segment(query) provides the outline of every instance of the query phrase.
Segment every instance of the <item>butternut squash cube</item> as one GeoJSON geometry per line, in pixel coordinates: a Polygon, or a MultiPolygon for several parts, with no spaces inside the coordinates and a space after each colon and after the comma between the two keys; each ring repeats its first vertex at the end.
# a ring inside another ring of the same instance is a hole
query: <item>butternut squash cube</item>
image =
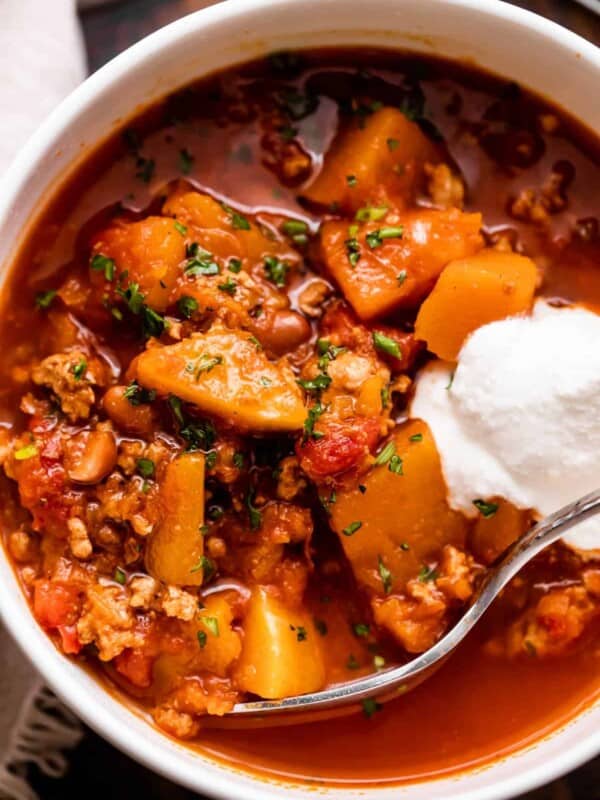
{"type": "Polygon", "coordinates": [[[229,329],[216,324],[206,334],[197,334],[174,345],[150,348],[139,356],[137,362],[137,380],[144,387],[155,390],[162,396],[173,394],[194,405],[207,414],[224,417],[238,427],[253,431],[293,431],[302,428],[306,413],[302,393],[289,366],[285,361],[271,362],[247,331],[229,329]]]}
{"type": "Polygon", "coordinates": [[[441,148],[425,136],[418,124],[410,120],[400,111],[392,107],[385,107],[370,115],[365,119],[354,123],[337,137],[326,155],[322,171],[303,194],[308,200],[322,206],[335,205],[345,212],[353,212],[370,201],[382,201],[387,198],[394,200],[396,204],[404,205],[411,197],[422,175],[423,165],[427,162],[436,163],[441,160],[441,148]]]}
{"type": "Polygon", "coordinates": [[[323,224],[321,234],[321,244],[324,261],[346,298],[360,318],[366,321],[383,316],[399,308],[414,307],[431,289],[438,275],[450,261],[473,254],[484,245],[479,230],[482,222],[480,213],[467,214],[456,209],[446,210],[418,210],[394,215],[392,228],[387,219],[362,225],[355,233],[346,222],[333,221],[323,224]],[[385,230],[399,233],[394,237],[378,239],[385,230]]]}
{"type": "Polygon", "coordinates": [[[527,313],[531,308],[537,280],[537,270],[533,260],[515,253],[505,253],[489,249],[469,257],[450,263],[442,273],[435,287],[420,309],[416,320],[415,335],[427,343],[428,349],[444,360],[455,361],[468,335],[478,328],[491,322],[519,314],[527,313]]]}
{"type": "Polygon", "coordinates": [[[158,525],[148,537],[145,558],[147,570],[156,579],[172,585],[202,585],[204,572],[202,560],[204,551],[204,546],[201,528],[204,522],[204,489],[205,461],[203,453],[191,452],[179,456],[169,463],[160,485],[160,519],[158,525]]]}
{"type": "Polygon", "coordinates": [[[309,615],[303,610],[292,610],[266,589],[260,586],[254,589],[244,621],[244,633],[242,651],[235,673],[237,685],[243,690],[267,699],[279,699],[289,696],[317,691],[325,686],[325,669],[318,634],[309,615]]]}
{"type": "Polygon", "coordinates": [[[338,535],[358,581],[375,597],[402,591],[408,580],[416,577],[423,566],[438,558],[444,545],[463,546],[468,524],[462,515],[450,509],[445,498],[447,491],[435,442],[427,425],[419,420],[412,420],[397,427],[391,440],[388,463],[373,466],[370,472],[358,481],[365,488],[361,491],[357,486],[337,491],[336,502],[330,505],[331,523],[338,535]]]}

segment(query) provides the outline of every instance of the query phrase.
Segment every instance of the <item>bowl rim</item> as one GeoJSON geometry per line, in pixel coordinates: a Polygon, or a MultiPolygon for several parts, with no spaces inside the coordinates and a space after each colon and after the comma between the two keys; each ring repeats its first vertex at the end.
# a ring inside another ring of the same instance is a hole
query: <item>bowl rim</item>
{"type": "MultiPolygon", "coordinates": [[[[195,775],[180,772],[177,760],[165,752],[163,760],[152,743],[120,726],[112,704],[124,705],[103,687],[99,690],[111,699],[107,707],[90,703],[90,692],[75,681],[68,681],[69,662],[58,654],[49,638],[40,630],[40,636],[29,637],[28,628],[19,621],[32,616],[29,611],[22,613],[20,606],[8,590],[0,585],[0,615],[7,629],[27,659],[31,661],[55,693],[90,727],[133,759],[174,782],[225,800],[231,800],[233,781],[239,781],[241,771],[207,754],[201,756],[216,768],[202,777],[202,769],[195,775]]],[[[300,0],[224,0],[224,1],[184,16],[149,35],[119,54],[89,77],[60,103],[24,145],[1,180],[0,222],[7,217],[16,199],[25,191],[39,159],[51,146],[104,91],[114,85],[129,70],[142,65],[156,52],[187,35],[215,22],[233,21],[244,14],[288,6],[300,0]]],[[[429,0],[442,6],[458,7],[533,30],[579,56],[582,62],[600,67],[600,48],[557,23],[523,8],[497,0],[429,0]]],[[[495,781],[491,786],[460,792],[460,800],[504,800],[548,782],[579,766],[600,752],[600,732],[589,736],[550,762],[527,767],[517,774],[495,781]]],[[[247,781],[236,784],[246,800],[263,800],[273,796],[269,790],[274,784],[282,789],[298,783],[284,779],[278,780],[269,775],[242,772],[247,781]]],[[[523,749],[542,745],[566,726],[562,726],[523,749]]],[[[0,546],[0,568],[13,570],[4,550],[0,546]]],[[[462,772],[434,778],[429,782],[461,778],[462,772]]],[[[334,797],[341,797],[337,785],[325,788],[334,797]]],[[[363,795],[370,791],[363,786],[355,787],[363,795]]],[[[21,239],[15,236],[14,249],[20,247],[21,239]]],[[[589,708],[575,714],[573,720],[585,714],[589,708]]],[[[10,264],[13,253],[7,259],[10,264]]]]}

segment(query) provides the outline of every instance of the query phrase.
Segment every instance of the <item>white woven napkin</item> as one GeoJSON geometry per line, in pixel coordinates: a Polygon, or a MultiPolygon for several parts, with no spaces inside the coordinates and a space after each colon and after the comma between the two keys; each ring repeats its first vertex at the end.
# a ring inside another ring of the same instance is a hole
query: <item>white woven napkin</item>
{"type": "MultiPolygon", "coordinates": [[[[0,161],[0,192],[1,177],[18,149],[59,101],[84,79],[86,72],[85,52],[75,9],[75,0],[0,0],[0,161]]],[[[36,796],[24,779],[27,763],[35,763],[46,774],[59,776],[66,770],[66,761],[60,750],[76,745],[81,735],[80,724],[44,686],[32,667],[23,657],[0,624],[0,800],[33,800],[36,796]]]]}

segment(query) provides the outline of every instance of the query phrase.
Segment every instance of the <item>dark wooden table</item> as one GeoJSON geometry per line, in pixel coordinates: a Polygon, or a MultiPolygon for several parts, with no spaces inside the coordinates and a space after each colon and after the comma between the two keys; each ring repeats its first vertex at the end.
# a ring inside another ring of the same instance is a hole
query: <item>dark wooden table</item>
{"type": "MultiPolygon", "coordinates": [[[[132,761],[90,731],[71,758],[72,767],[66,777],[59,781],[48,779],[36,773],[32,774],[32,782],[43,800],[94,800],[98,798],[114,800],[192,800],[196,795],[157,776],[132,761]]],[[[120,0],[116,0],[88,10],[81,15],[87,45],[90,70],[96,69],[119,52],[151,32],[188,13],[213,4],[219,0],[120,0]]],[[[600,17],[571,0],[521,0],[515,4],[548,17],[600,45],[600,17]]],[[[568,776],[530,794],[520,800],[600,800],[600,759],[596,759],[568,776]]]]}

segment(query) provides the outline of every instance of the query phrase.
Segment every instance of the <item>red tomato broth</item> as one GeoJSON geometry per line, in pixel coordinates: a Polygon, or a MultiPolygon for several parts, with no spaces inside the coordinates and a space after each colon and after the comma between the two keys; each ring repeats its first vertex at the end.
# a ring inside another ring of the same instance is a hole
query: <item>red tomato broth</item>
{"type": "MultiPolygon", "coordinates": [[[[464,210],[482,212],[488,240],[507,230],[545,270],[540,294],[563,301],[580,302],[600,310],[597,186],[600,175],[598,142],[563,113],[505,82],[461,65],[383,53],[308,53],[306,66],[285,83],[312,86],[321,99],[316,111],[295,122],[301,147],[318,169],[337,129],[336,101],[345,101],[356,81],[364,81],[363,91],[386,102],[417,75],[425,98],[425,117],[437,127],[469,186],[464,210]],[[539,186],[557,162],[565,163],[568,203],[549,214],[544,230],[506,211],[521,190],[539,186]],[[556,131],[541,131],[536,120],[540,114],[556,115],[560,123],[556,131]],[[372,77],[355,77],[356,63],[367,66],[372,77]]],[[[0,329],[5,355],[0,365],[0,425],[21,428],[23,416],[16,408],[23,389],[13,371],[26,360],[51,354],[52,318],[30,315],[35,292],[87,264],[90,238],[112,219],[117,203],[133,219],[158,212],[163,186],[180,179],[272,224],[291,214],[308,222],[313,231],[324,214],[296,199],[310,182],[303,171],[282,181],[264,161],[274,155],[264,144],[261,115],[231,101],[239,94],[252,99],[273,87],[262,63],[211,78],[135,118],[132,124],[143,144],[135,148],[117,135],[100,147],[52,198],[20,252],[5,292],[4,314],[0,329]],[[217,86],[224,90],[227,104],[215,94],[217,86]]],[[[459,771],[510,753],[563,724],[597,697],[600,686],[598,631],[594,627],[575,650],[550,659],[506,659],[488,654],[485,646],[519,605],[512,597],[489,616],[439,673],[405,697],[399,698],[369,719],[357,716],[293,727],[235,731],[210,719],[193,747],[244,768],[302,780],[357,784],[409,781],[459,771]]],[[[373,652],[348,630],[365,615],[365,601],[345,564],[337,580],[318,571],[310,576],[307,603],[312,615],[330,626],[325,659],[330,680],[343,680],[369,671],[373,652]],[[349,650],[359,665],[350,672],[345,666],[349,650]],[[327,609],[320,599],[325,591],[332,597],[327,609]]],[[[115,335],[100,318],[92,326],[123,365],[137,353],[135,342],[115,335]]],[[[143,679],[135,689],[110,665],[105,674],[146,706],[153,703],[153,688],[147,686],[147,663],[132,663],[143,679]]],[[[531,573],[533,586],[570,584],[572,568],[567,557],[558,568],[546,565],[531,573]]],[[[170,648],[176,659],[182,651],[178,625],[169,621],[154,644],[170,648]]],[[[2,528],[8,536],[20,512],[10,486],[11,503],[3,509],[2,528]]],[[[289,290],[294,310],[300,289],[313,275],[309,268],[296,276],[289,290]]],[[[338,544],[327,540],[314,557],[342,561],[338,544]]],[[[350,448],[342,468],[353,468],[363,450],[350,448]]],[[[384,636],[379,650],[393,661],[396,650],[384,636]]],[[[316,518],[316,539],[329,537],[324,520],[316,518]]],[[[413,315],[410,309],[392,318],[410,322],[413,315]]],[[[79,659],[94,666],[84,652],[79,659]]]]}

